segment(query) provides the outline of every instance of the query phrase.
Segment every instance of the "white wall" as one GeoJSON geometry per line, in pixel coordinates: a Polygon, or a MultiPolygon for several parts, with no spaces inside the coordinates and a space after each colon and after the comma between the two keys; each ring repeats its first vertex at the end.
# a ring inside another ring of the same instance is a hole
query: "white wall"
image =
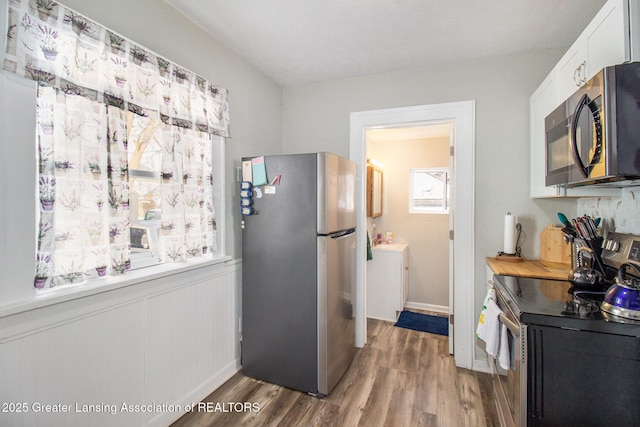
{"type": "Polygon", "coordinates": [[[239,287],[234,284],[240,283],[240,262],[199,269],[107,293],[9,316],[0,320],[0,403],[25,403],[23,412],[12,411],[0,412],[0,425],[7,426],[158,426],[167,425],[185,413],[186,405],[199,401],[239,370],[240,354],[237,318],[240,305],[239,287]],[[122,405],[147,405],[152,403],[175,405],[166,409],[123,411],[122,405]],[[85,405],[116,406],[113,411],[87,412],[76,409],[76,403],[80,409],[85,405]],[[59,413],[38,412],[38,405],[69,405],[59,413]]]}
{"type": "Polygon", "coordinates": [[[157,274],[151,278],[130,281],[107,292],[96,292],[90,283],[78,293],[83,297],[69,300],[62,290],[46,295],[36,295],[33,285],[36,231],[35,130],[35,85],[0,72],[0,196],[0,207],[0,402],[26,402],[29,414],[0,413],[0,425],[131,425],[166,425],[183,413],[185,404],[202,399],[239,369],[240,355],[239,335],[241,272],[240,255],[239,200],[234,167],[243,155],[281,152],[282,132],[282,93],[281,88],[173,10],[164,1],[150,0],[124,1],[68,0],[64,4],[132,40],[228,89],[230,98],[232,136],[226,142],[226,210],[216,213],[225,220],[226,254],[235,259],[223,263],[199,265],[186,271],[157,274]],[[108,413],[34,413],[33,404],[76,404],[123,404],[141,405],[153,402],[181,405],[183,410],[122,413],[119,406],[115,416],[108,413]]]}
{"type": "MultiPolygon", "coordinates": [[[[355,78],[288,87],[284,89],[284,151],[289,153],[327,150],[349,157],[349,114],[353,112],[469,100],[476,100],[476,164],[475,193],[476,197],[474,283],[464,284],[475,297],[476,319],[486,292],[485,279],[485,257],[494,256],[502,247],[504,214],[509,211],[518,216],[526,234],[523,250],[525,258],[539,257],[539,233],[550,223],[557,223],[556,211],[574,212],[576,200],[531,200],[529,194],[529,97],[562,54],[562,49],[527,54],[453,63],[355,78]]],[[[480,351],[478,357],[485,358],[480,351]]]]}
{"type": "Polygon", "coordinates": [[[431,138],[388,141],[367,141],[368,157],[373,158],[383,163],[384,179],[383,216],[369,220],[375,222],[379,232],[393,231],[397,240],[409,244],[409,288],[408,303],[442,307],[449,307],[448,295],[449,289],[449,217],[445,214],[409,214],[409,191],[410,169],[423,168],[449,167],[449,138],[431,138]]]}

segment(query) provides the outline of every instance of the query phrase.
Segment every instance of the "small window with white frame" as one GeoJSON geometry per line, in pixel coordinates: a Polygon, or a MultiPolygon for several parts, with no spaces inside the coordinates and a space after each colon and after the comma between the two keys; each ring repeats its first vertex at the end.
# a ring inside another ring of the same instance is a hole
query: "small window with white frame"
{"type": "Polygon", "coordinates": [[[447,214],[449,210],[450,193],[449,186],[449,168],[420,168],[420,169],[410,169],[409,208],[409,213],[434,214],[447,214]]]}

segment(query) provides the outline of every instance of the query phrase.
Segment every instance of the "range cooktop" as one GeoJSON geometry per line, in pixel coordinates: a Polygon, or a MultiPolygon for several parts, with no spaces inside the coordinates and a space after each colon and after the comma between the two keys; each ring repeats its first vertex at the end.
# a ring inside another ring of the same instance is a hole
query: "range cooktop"
{"type": "Polygon", "coordinates": [[[611,315],[600,310],[600,304],[604,296],[604,292],[594,292],[575,289],[570,282],[564,281],[494,275],[494,285],[516,316],[525,324],[534,324],[597,332],[612,333],[640,337],[640,322],[611,315]]]}

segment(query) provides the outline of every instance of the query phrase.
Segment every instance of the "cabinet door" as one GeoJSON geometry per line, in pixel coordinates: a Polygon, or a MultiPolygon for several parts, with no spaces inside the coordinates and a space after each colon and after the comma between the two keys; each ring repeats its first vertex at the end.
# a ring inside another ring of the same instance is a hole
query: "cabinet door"
{"type": "Polygon", "coordinates": [[[640,374],[640,338],[533,325],[529,325],[527,334],[528,351],[528,388],[528,426],[624,426],[637,425],[640,418],[640,406],[638,402],[640,387],[637,379],[640,374]]]}
{"type": "Polygon", "coordinates": [[[609,0],[593,19],[557,64],[555,71],[558,82],[559,97],[562,101],[572,95],[575,91],[604,67],[631,61],[630,37],[629,0],[609,0]]]}
{"type": "Polygon", "coordinates": [[[545,132],[545,117],[559,105],[559,100],[556,81],[553,74],[550,74],[543,82],[530,98],[530,197],[534,198],[555,197],[562,195],[560,186],[545,186],[546,163],[545,132]]]}
{"type": "Polygon", "coordinates": [[[587,66],[587,48],[585,38],[581,35],[560,60],[555,69],[558,90],[557,94],[560,101],[563,101],[573,94],[586,80],[586,75],[585,71],[587,66]]]}
{"type": "Polygon", "coordinates": [[[402,287],[403,270],[402,253],[398,251],[382,250],[373,250],[373,259],[367,262],[367,317],[394,322],[397,320],[397,313],[403,309],[398,308],[401,304],[403,288],[402,287]]]}
{"type": "Polygon", "coordinates": [[[586,29],[584,35],[587,56],[586,60],[587,72],[586,78],[589,79],[604,67],[622,63],[630,60],[629,13],[629,0],[609,0],[603,7],[586,29]]]}

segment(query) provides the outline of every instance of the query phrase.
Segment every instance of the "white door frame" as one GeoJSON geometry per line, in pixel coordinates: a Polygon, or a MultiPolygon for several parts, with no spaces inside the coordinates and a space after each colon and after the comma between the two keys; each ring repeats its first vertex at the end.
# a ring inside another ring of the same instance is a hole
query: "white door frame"
{"type": "Polygon", "coordinates": [[[370,129],[390,127],[411,126],[445,122],[452,123],[455,129],[455,150],[453,170],[451,178],[456,189],[452,202],[454,234],[453,259],[449,260],[453,268],[450,277],[449,299],[450,313],[454,315],[456,333],[450,341],[450,351],[455,349],[454,353],[456,366],[471,369],[473,360],[473,349],[475,345],[474,298],[475,243],[474,224],[475,200],[474,184],[475,168],[475,101],[466,101],[419,106],[356,112],[350,114],[350,159],[357,164],[357,184],[356,195],[357,199],[356,260],[356,301],[355,305],[356,335],[356,346],[361,347],[365,346],[367,333],[366,322],[366,196],[366,131],[370,129]]]}

